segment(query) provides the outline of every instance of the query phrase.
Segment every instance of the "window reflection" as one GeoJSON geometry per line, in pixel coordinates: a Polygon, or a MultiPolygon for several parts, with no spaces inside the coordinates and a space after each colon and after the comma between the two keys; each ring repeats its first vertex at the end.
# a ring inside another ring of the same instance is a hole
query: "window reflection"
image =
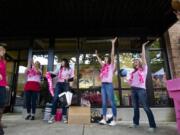
{"type": "Polygon", "coordinates": [[[150,66],[152,78],[152,80],[154,91],[154,100],[155,106],[169,105],[169,99],[166,88],[166,80],[167,74],[166,76],[167,71],[166,70],[165,63],[163,55],[163,51],[160,47],[160,43],[159,40],[156,40],[150,47],[149,58],[150,56],[150,66]]]}
{"type": "Polygon", "coordinates": [[[99,71],[100,67],[99,63],[96,62],[96,58],[94,54],[80,54],[79,58],[80,70],[79,87],[80,88],[88,88],[101,86],[101,81],[99,77],[99,71]]]}

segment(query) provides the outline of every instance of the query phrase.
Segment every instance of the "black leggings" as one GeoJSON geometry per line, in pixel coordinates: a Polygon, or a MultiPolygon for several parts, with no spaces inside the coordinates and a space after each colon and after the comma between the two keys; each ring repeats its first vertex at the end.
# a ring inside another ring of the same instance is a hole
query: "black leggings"
{"type": "Polygon", "coordinates": [[[35,114],[36,112],[36,105],[39,93],[40,92],[30,91],[26,91],[25,93],[26,99],[26,103],[27,113],[30,114],[31,112],[31,108],[32,110],[32,114],[35,114]]]}

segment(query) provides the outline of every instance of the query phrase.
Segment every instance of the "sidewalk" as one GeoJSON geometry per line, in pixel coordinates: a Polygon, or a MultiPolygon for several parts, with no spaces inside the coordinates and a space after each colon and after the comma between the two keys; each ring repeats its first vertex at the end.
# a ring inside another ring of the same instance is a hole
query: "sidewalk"
{"type": "MultiPolygon", "coordinates": [[[[147,129],[148,127],[147,123],[143,123],[139,128],[134,129],[129,127],[130,122],[119,122],[117,126],[113,127],[106,126],[102,126],[97,124],[85,125],[71,125],[65,124],[58,122],[50,125],[45,122],[41,120],[29,121],[25,121],[22,117],[22,115],[16,114],[8,114],[3,117],[3,123],[8,126],[5,130],[5,135],[143,135],[154,134],[152,133],[147,133],[147,129]]],[[[176,130],[176,123],[158,123],[158,128],[154,135],[178,135],[177,131],[176,130]]]]}

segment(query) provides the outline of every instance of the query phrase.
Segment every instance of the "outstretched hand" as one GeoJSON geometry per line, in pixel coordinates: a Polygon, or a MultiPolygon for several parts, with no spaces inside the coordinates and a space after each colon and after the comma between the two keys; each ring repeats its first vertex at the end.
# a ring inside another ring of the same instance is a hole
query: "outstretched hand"
{"type": "Polygon", "coordinates": [[[3,78],[1,74],[0,73],[0,82],[3,78]]]}
{"type": "Polygon", "coordinates": [[[151,41],[145,41],[147,42],[143,43],[143,46],[145,46],[151,41]]]}
{"type": "Polygon", "coordinates": [[[180,11],[176,11],[178,12],[174,11],[174,14],[178,17],[176,18],[180,20],[180,11]]]}
{"type": "Polygon", "coordinates": [[[96,50],[95,49],[95,54],[98,55],[98,51],[96,50]]]}
{"type": "Polygon", "coordinates": [[[115,44],[118,38],[116,37],[111,41],[113,45],[115,44]]]}

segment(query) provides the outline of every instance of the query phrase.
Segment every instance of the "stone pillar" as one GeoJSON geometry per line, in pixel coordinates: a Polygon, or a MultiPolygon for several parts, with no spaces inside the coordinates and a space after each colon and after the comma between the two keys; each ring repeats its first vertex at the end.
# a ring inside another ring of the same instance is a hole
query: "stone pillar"
{"type": "Polygon", "coordinates": [[[180,20],[172,26],[165,34],[165,40],[167,48],[168,56],[168,58],[171,70],[171,74],[173,78],[177,78],[180,77],[180,20]]]}

